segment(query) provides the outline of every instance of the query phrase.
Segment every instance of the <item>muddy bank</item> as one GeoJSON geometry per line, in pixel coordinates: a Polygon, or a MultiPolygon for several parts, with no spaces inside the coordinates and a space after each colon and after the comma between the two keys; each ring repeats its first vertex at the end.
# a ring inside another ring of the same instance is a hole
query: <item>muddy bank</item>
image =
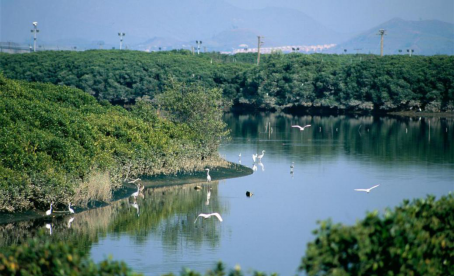
{"type": "MultiPolygon", "coordinates": [[[[174,186],[198,183],[206,183],[206,171],[201,172],[182,173],[171,175],[141,176],[141,184],[145,186],[145,189],[150,189],[168,186],[174,186]]],[[[68,208],[66,205],[58,205],[53,207],[53,212],[51,216],[45,216],[45,210],[33,210],[17,213],[0,213],[0,225],[15,222],[39,219],[48,220],[57,219],[69,215],[68,208]]],[[[226,179],[246,176],[253,173],[252,169],[242,165],[233,163],[229,163],[229,167],[216,167],[210,169],[210,175],[213,181],[217,181],[226,179]]],[[[136,185],[125,182],[121,185],[123,186],[113,192],[110,202],[94,201],[88,203],[87,207],[72,206],[76,213],[84,212],[84,211],[109,205],[111,203],[130,196],[134,192],[137,190],[136,185]]]]}

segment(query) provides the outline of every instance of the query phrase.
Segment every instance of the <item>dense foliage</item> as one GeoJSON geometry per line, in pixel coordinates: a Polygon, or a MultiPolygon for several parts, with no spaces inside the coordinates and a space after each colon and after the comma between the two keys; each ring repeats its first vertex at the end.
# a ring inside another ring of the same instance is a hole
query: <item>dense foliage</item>
{"type": "Polygon", "coordinates": [[[197,83],[206,88],[221,88],[225,99],[232,102],[234,108],[260,109],[290,109],[305,110],[316,109],[362,111],[398,111],[421,108],[426,111],[454,111],[454,56],[405,56],[401,55],[380,57],[372,55],[282,54],[278,53],[263,55],[260,66],[254,66],[255,54],[222,55],[217,53],[204,53],[200,55],[193,55],[188,51],[178,51],[149,53],[130,51],[112,51],[100,50],[82,52],[43,52],[20,55],[0,54],[0,69],[7,77],[31,81],[48,82],[77,87],[89,93],[99,99],[114,102],[132,102],[143,97],[153,98],[162,92],[172,79],[186,84],[197,83]]]}
{"type": "Polygon", "coordinates": [[[429,196],[425,199],[418,199],[411,202],[407,200],[400,206],[396,207],[393,211],[387,210],[384,215],[380,216],[375,212],[367,214],[366,218],[352,226],[346,226],[339,224],[334,224],[330,221],[324,221],[320,223],[320,229],[315,231],[316,240],[308,244],[308,248],[300,266],[300,270],[304,270],[310,275],[454,275],[454,195],[450,194],[437,201],[433,196],[429,196]]]}
{"type": "Polygon", "coordinates": [[[108,259],[96,264],[89,258],[89,254],[82,250],[78,249],[68,242],[64,241],[55,242],[50,240],[42,231],[37,237],[28,240],[27,242],[17,246],[13,246],[6,252],[0,253],[0,274],[5,276],[24,275],[44,276],[71,275],[117,275],[121,276],[134,275],[140,275],[135,273],[123,262],[112,261],[108,259]]]}
{"type": "MultiPolygon", "coordinates": [[[[204,106],[204,110],[198,110],[210,116],[209,120],[205,120],[202,113],[190,123],[160,118],[152,106],[143,101],[136,105],[131,112],[117,106],[112,106],[106,101],[100,103],[93,97],[77,89],[46,84],[21,82],[9,80],[0,75],[0,211],[13,211],[24,209],[48,207],[50,202],[66,204],[77,192],[84,194],[88,191],[79,189],[81,183],[88,183],[87,189],[100,185],[99,181],[89,181],[94,174],[108,172],[114,186],[120,180],[143,174],[174,173],[183,170],[201,170],[204,166],[217,159],[217,145],[226,132],[220,131],[216,137],[209,137],[193,128],[191,124],[201,124],[196,120],[203,120],[206,131],[215,131],[222,130],[224,126],[219,116],[213,115],[221,112],[217,105],[207,100],[210,105],[204,106]]],[[[207,90],[206,95],[218,99],[219,90],[207,90]]],[[[188,95],[196,94],[202,96],[203,88],[194,87],[188,95]]],[[[175,87],[163,93],[177,93],[179,88],[175,87]]],[[[188,102],[180,101],[184,105],[188,102]]]]}

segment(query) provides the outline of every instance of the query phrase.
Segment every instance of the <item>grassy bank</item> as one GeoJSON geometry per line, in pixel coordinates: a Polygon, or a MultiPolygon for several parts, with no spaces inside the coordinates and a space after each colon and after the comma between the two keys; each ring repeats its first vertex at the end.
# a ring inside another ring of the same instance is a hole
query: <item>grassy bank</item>
{"type": "Polygon", "coordinates": [[[141,175],[171,174],[183,171],[201,170],[218,162],[217,146],[226,134],[220,115],[219,91],[202,89],[196,86],[188,88],[176,84],[163,92],[163,96],[167,101],[157,101],[162,117],[148,102],[140,102],[130,111],[111,105],[106,101],[99,102],[93,97],[78,89],[54,85],[10,80],[0,75],[0,212],[11,212],[30,209],[47,209],[50,203],[66,205],[70,200],[73,204],[82,204],[90,200],[108,200],[111,191],[120,185],[123,180],[141,175]],[[196,117],[185,114],[175,114],[171,108],[175,103],[172,98],[188,110],[196,110],[200,113],[196,117]],[[197,102],[191,102],[197,96],[207,104],[201,107],[197,102]],[[181,89],[186,89],[186,96],[183,100],[174,95],[181,94],[181,89]],[[203,132],[195,127],[200,125],[203,119],[203,132]],[[202,118],[204,114],[210,117],[209,121],[202,118]],[[211,133],[218,135],[206,135],[211,133]]]}

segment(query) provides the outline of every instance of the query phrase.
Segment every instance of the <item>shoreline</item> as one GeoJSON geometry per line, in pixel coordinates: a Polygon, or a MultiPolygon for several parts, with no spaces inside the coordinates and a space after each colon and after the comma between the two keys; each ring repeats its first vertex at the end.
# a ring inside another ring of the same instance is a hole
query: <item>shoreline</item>
{"type": "MultiPolygon", "coordinates": [[[[201,172],[189,173],[181,173],[169,175],[141,176],[141,181],[145,188],[146,189],[150,189],[175,186],[183,186],[187,184],[193,184],[198,183],[203,184],[207,184],[206,179],[206,171],[201,172]]],[[[35,210],[30,210],[14,213],[0,213],[0,225],[40,219],[44,221],[48,221],[70,215],[65,206],[65,209],[53,211],[52,216],[44,215],[45,211],[35,210]]],[[[229,165],[229,168],[221,167],[215,167],[209,170],[212,178],[212,182],[228,179],[247,176],[253,173],[252,169],[243,165],[226,161],[229,165]]],[[[112,199],[108,202],[97,201],[88,203],[88,207],[77,207],[72,206],[75,210],[78,213],[107,206],[114,202],[130,197],[131,193],[137,190],[136,186],[123,182],[120,188],[119,188],[113,192],[112,199]]]]}

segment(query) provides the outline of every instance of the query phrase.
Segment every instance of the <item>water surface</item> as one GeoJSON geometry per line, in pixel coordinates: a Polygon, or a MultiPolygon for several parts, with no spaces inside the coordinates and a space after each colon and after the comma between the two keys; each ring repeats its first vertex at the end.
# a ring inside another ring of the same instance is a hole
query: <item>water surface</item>
{"type": "MultiPolygon", "coordinates": [[[[267,272],[277,272],[281,275],[294,275],[309,241],[313,240],[312,230],[317,228],[317,220],[331,219],[335,222],[352,224],[370,211],[394,207],[404,200],[434,195],[438,198],[454,190],[454,124],[453,119],[408,117],[404,118],[395,117],[297,116],[270,114],[242,115],[227,114],[225,119],[231,130],[232,139],[223,143],[219,153],[228,160],[253,168],[255,172],[249,176],[218,181],[220,173],[215,170],[209,171],[214,181],[207,184],[203,173],[198,184],[159,187],[148,189],[134,202],[133,198],[121,200],[109,206],[77,214],[69,224],[70,216],[53,221],[23,222],[18,235],[26,235],[30,229],[45,228],[46,223],[52,226],[52,237],[56,239],[71,239],[78,242],[80,247],[89,250],[93,259],[98,262],[110,255],[116,260],[123,260],[136,271],[149,275],[159,275],[170,272],[178,274],[184,266],[203,273],[222,259],[230,269],[239,264],[244,271],[257,270],[267,272]],[[219,212],[223,219],[222,223],[215,218],[193,220],[201,213],[219,212]],[[370,193],[354,192],[354,188],[368,188],[377,184],[381,185],[370,193]],[[253,162],[252,154],[260,154],[263,149],[266,153],[260,162],[253,162]],[[303,131],[290,127],[294,124],[312,125],[303,131]],[[255,194],[249,198],[244,194],[250,190],[255,194]],[[289,169],[293,161],[294,173],[289,169]],[[202,186],[201,190],[194,189],[196,185],[202,186]]],[[[4,230],[4,237],[12,242],[18,237],[4,230]]]]}

